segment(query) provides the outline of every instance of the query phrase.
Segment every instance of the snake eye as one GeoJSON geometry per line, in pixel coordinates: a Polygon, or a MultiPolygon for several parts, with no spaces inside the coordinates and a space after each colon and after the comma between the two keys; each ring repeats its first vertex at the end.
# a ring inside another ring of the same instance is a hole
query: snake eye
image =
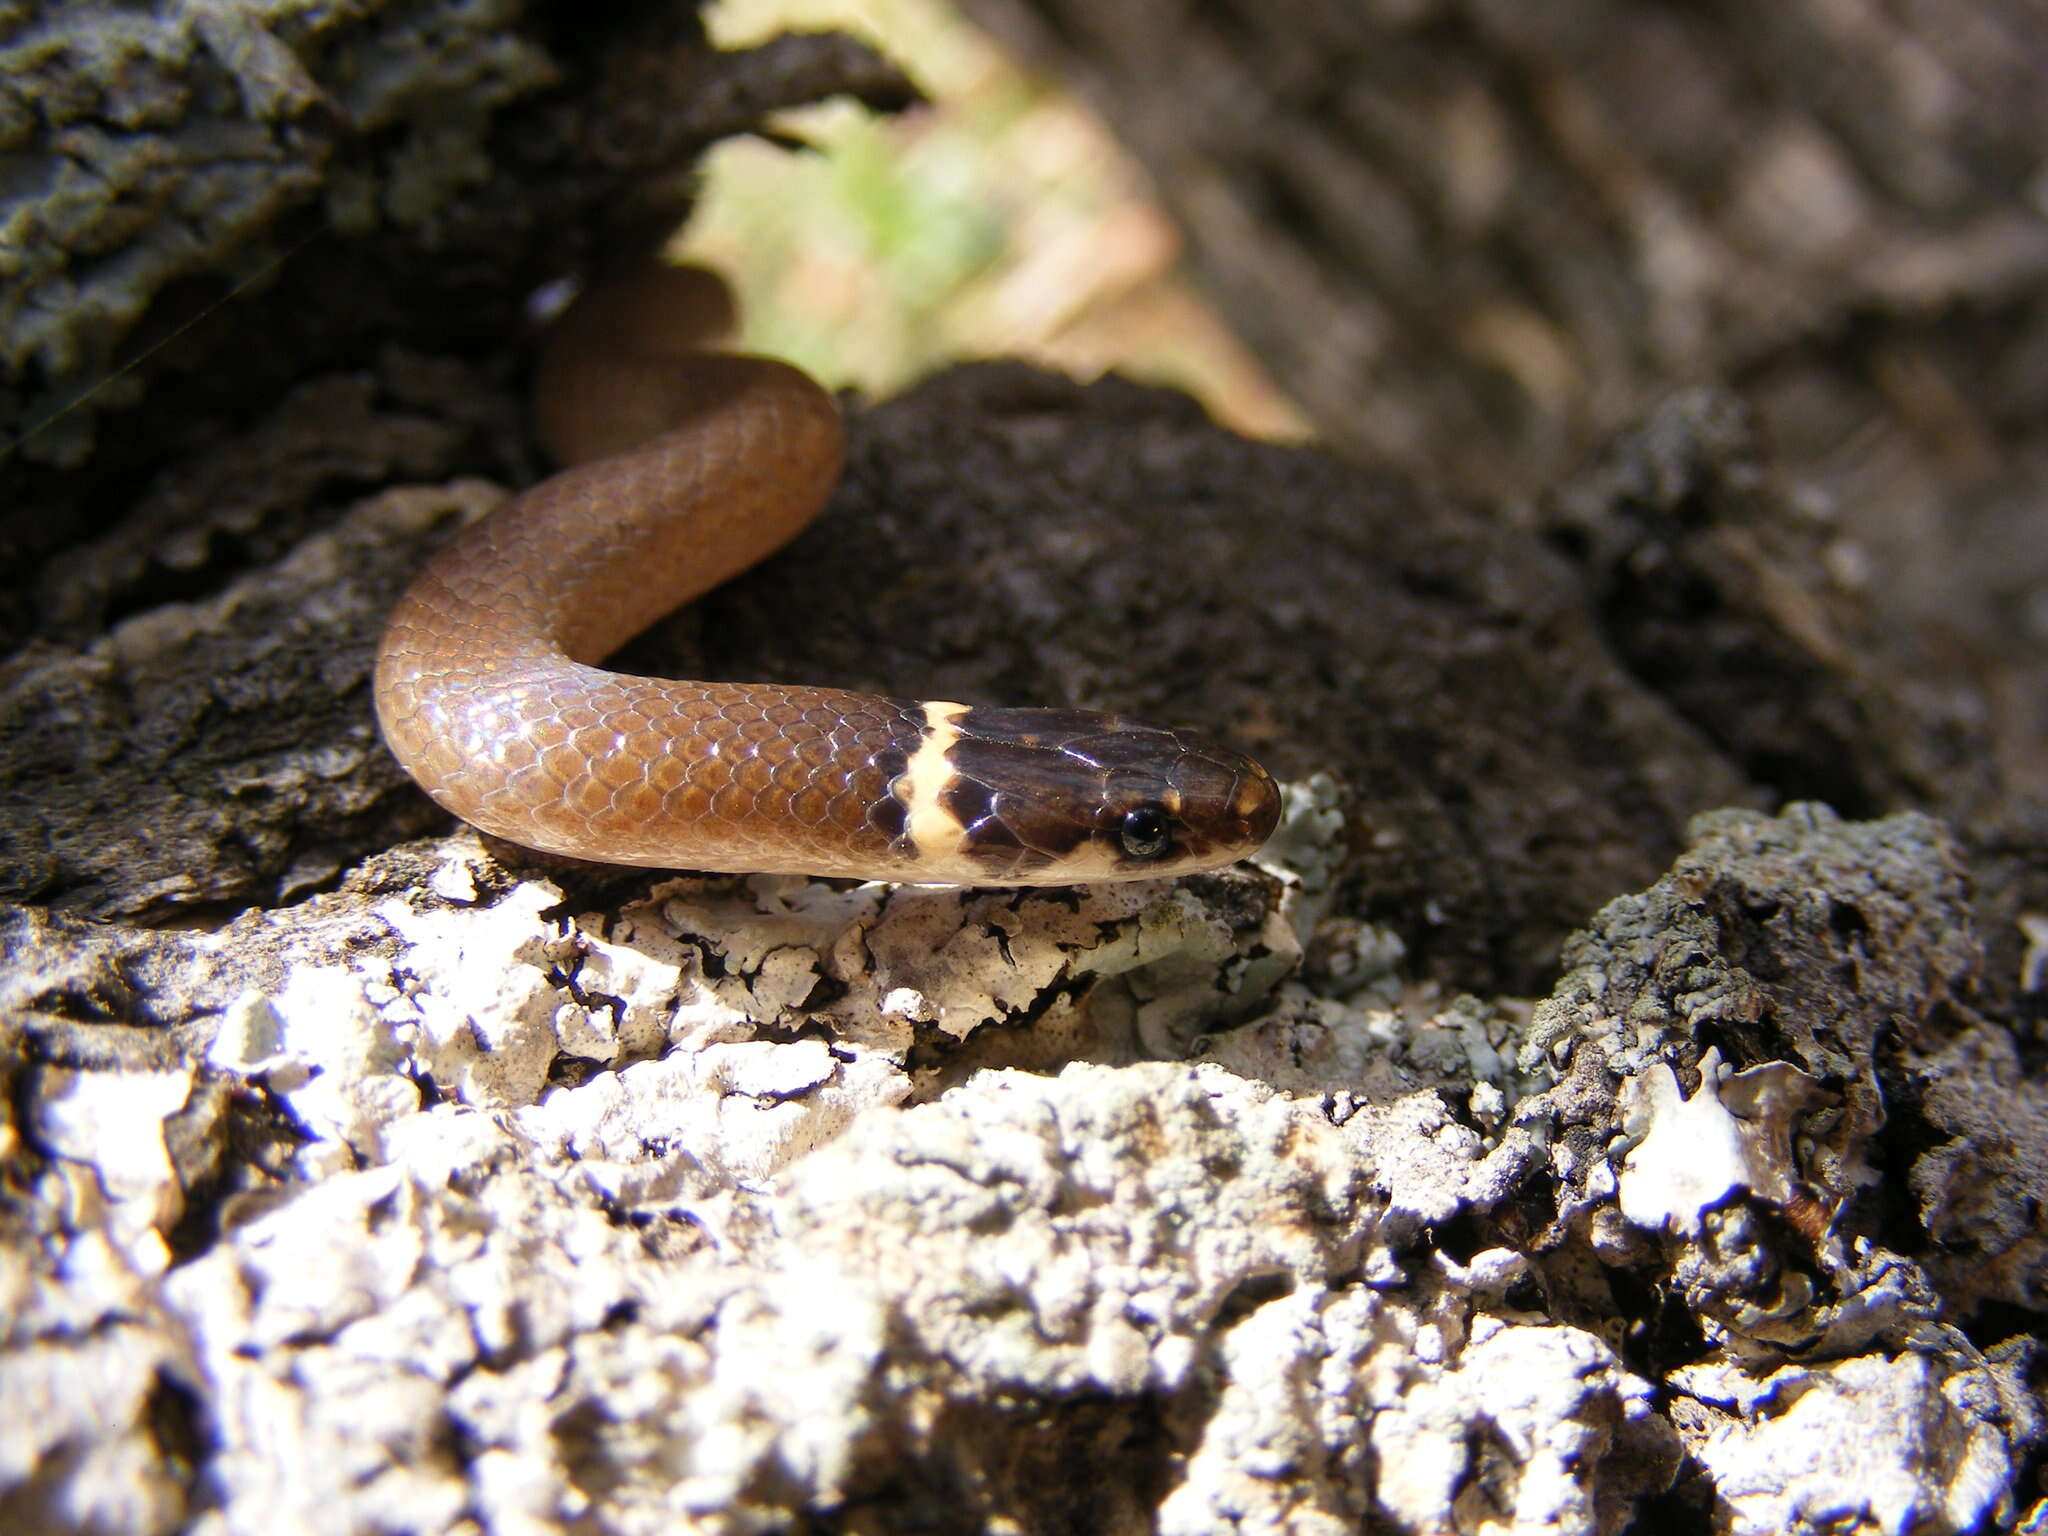
{"type": "Polygon", "coordinates": [[[1118,829],[1123,852],[1132,859],[1145,860],[1156,858],[1167,850],[1170,840],[1168,820],[1163,811],[1155,806],[1142,806],[1125,813],[1118,829]]]}

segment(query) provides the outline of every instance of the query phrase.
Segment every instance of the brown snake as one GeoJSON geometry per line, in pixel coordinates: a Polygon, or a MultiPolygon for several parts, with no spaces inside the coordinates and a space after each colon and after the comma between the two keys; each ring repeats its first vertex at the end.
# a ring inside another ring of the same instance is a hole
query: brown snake
{"type": "Polygon", "coordinates": [[[460,532],[436,554],[394,608],[376,660],[375,701],[384,736],[401,763],[440,805],[490,834],[540,850],[611,863],[724,872],[778,872],[919,882],[1034,886],[1169,875],[1224,865],[1252,853],[1275,828],[1280,796],[1266,771],[1242,755],[1116,714],[910,702],[821,688],[667,680],[609,672],[592,664],[674,607],[735,575],[785,544],[820,512],[839,476],[844,436],[835,401],[803,373],[772,360],[697,351],[731,309],[722,285],[705,273],[663,267],[591,292],[555,323],[536,373],[540,432],[566,468],[460,532]]]}

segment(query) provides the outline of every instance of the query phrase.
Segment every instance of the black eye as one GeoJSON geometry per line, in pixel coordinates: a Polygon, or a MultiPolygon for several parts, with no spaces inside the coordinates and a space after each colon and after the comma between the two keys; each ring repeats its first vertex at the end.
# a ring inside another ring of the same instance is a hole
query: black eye
{"type": "Polygon", "coordinates": [[[1122,849],[1129,858],[1144,860],[1156,858],[1167,850],[1170,840],[1169,826],[1166,815],[1158,807],[1144,806],[1127,812],[1121,821],[1119,832],[1122,849]]]}

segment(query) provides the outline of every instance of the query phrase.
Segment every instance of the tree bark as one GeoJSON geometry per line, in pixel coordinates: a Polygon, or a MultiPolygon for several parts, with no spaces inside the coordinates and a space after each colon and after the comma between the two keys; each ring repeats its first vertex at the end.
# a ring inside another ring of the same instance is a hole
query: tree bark
{"type": "MultiPolygon", "coordinates": [[[[8,214],[10,281],[0,320],[15,425],[62,413],[0,466],[0,1156],[0,1522],[12,1530],[348,1529],[1333,1531],[1367,1529],[1991,1529],[2023,1519],[2039,1448],[2048,1102],[2039,1071],[2048,839],[1935,659],[1888,632],[1738,398],[1705,386],[1651,408],[1539,501],[1534,476],[1680,354],[1625,240],[1596,215],[1581,89],[1532,67],[1518,97],[1449,88],[1436,155],[1484,242],[1363,353],[1339,271],[1254,241],[1242,255],[1327,332],[1330,377],[1368,377],[1395,449],[1458,441],[1518,497],[1489,507],[1321,451],[1234,439],[1178,395],[988,363],[848,414],[852,453],[833,507],[784,553],[635,641],[621,665],[690,675],[783,677],[969,700],[1111,706],[1219,730],[1291,781],[1288,820],[1260,862],[1184,881],[1012,893],[558,867],[449,826],[382,751],[368,706],[368,660],[392,596],[438,540],[540,473],[518,392],[535,285],[583,276],[680,209],[695,149],[778,105],[843,91],[886,105],[912,93],[873,52],[827,37],[719,56],[679,7],[264,6],[41,5],[4,22],[8,214]],[[1547,200],[1499,181],[1520,114],[1547,130],[1547,200]],[[1503,206],[1590,244],[1506,238],[1503,206]]],[[[1383,96],[1324,85],[1321,116],[1260,150],[1303,231],[1327,217],[1388,282],[1420,271],[1387,169],[1416,130],[1393,105],[1494,33],[1438,22],[1383,59],[1336,12],[1301,8],[1293,44],[1213,7],[1156,46],[1204,45],[1182,80],[1181,131],[1229,138],[1257,70],[1295,84],[1391,75],[1383,96]]],[[[1835,359],[1805,331],[1783,348],[1824,382],[1835,359]]]]}

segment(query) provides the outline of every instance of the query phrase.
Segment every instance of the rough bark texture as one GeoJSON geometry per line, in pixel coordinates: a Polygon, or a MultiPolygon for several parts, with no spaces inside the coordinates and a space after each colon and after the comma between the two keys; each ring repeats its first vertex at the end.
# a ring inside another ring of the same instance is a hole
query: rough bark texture
{"type": "MultiPolygon", "coordinates": [[[[543,867],[445,826],[377,745],[365,677],[384,606],[433,542],[537,472],[515,390],[527,292],[675,208],[693,148],[772,105],[836,91],[906,100],[889,68],[837,39],[714,56],[684,10],[275,4],[151,11],[73,4],[0,13],[14,163],[1,326],[18,422],[76,395],[126,348],[144,361],[0,470],[10,653],[0,681],[0,1409],[0,1526],[10,1531],[498,1530],[1549,1531],[1962,1532],[2035,1519],[2048,1239],[2041,1021],[2048,990],[2048,840],[1955,675],[1891,633],[1734,396],[1700,388],[1647,413],[1525,516],[1486,510],[1320,453],[1233,440],[1177,396],[994,365],[951,372],[853,419],[853,462],[827,519],[778,558],[638,641],[623,664],[1017,702],[1103,704],[1206,725],[1257,749],[1291,785],[1288,822],[1260,865],[1176,885],[986,894],[543,867]],[[175,338],[189,283],[265,276],[175,338]]],[[[1461,408],[1455,371],[1411,374],[1402,409],[1512,468],[1522,450],[1461,408]]],[[[1545,250],[1546,270],[1584,284],[1589,357],[1618,258],[1545,250]]],[[[1302,137],[1292,167],[1312,187],[1348,150],[1302,137]]],[[[1215,131],[1195,72],[1186,129],[1215,131]]]]}

